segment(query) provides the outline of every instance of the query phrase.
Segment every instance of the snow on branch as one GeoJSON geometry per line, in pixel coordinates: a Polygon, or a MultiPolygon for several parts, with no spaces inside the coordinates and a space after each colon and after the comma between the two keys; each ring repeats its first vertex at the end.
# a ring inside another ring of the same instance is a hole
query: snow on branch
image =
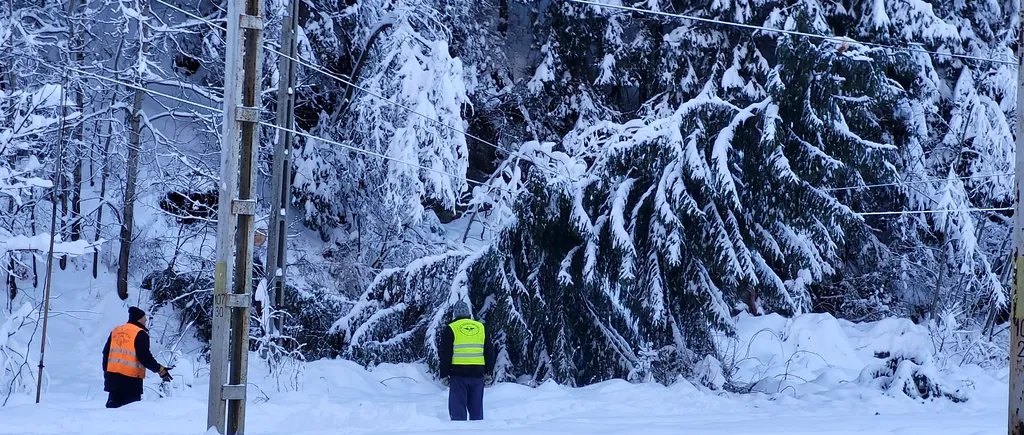
{"type": "MultiPolygon", "coordinates": [[[[31,236],[25,236],[21,235],[8,237],[4,240],[0,240],[0,256],[11,251],[26,251],[38,253],[49,253],[50,235],[44,233],[31,236]]],[[[61,236],[56,236],[53,250],[54,254],[78,256],[94,253],[97,248],[107,242],[103,239],[93,242],[82,240],[67,242],[61,241],[61,236]]]]}

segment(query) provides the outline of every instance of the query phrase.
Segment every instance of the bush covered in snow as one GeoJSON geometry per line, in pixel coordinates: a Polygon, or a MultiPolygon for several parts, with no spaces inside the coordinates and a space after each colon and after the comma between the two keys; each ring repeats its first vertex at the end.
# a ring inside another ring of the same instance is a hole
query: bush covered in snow
{"type": "Polygon", "coordinates": [[[339,313],[345,312],[351,303],[339,297],[332,291],[320,287],[302,291],[288,285],[285,292],[284,304],[282,308],[284,319],[284,335],[294,341],[305,359],[336,358],[343,353],[342,337],[330,331],[339,313]]]}
{"type": "MultiPolygon", "coordinates": [[[[284,336],[289,337],[306,359],[330,358],[337,357],[341,352],[340,337],[328,332],[338,313],[346,308],[343,302],[332,293],[323,289],[303,292],[289,286],[285,293],[283,311],[285,329],[284,336]]],[[[212,277],[199,273],[178,273],[169,269],[152,272],[143,280],[142,288],[152,291],[154,308],[169,306],[178,314],[179,330],[183,333],[190,331],[205,345],[203,352],[207,352],[212,333],[211,314],[214,281],[212,277]]],[[[255,341],[264,335],[258,318],[258,310],[251,310],[250,337],[255,341]]]]}
{"type": "Polygon", "coordinates": [[[171,269],[166,269],[152,272],[143,279],[141,287],[152,292],[154,310],[164,306],[171,306],[179,316],[179,331],[183,332],[190,331],[204,343],[209,343],[212,335],[212,311],[213,301],[212,297],[214,282],[212,278],[201,273],[194,272],[188,273],[178,273],[171,269]]]}
{"type": "Polygon", "coordinates": [[[0,312],[0,357],[0,396],[4,397],[0,404],[5,404],[11,394],[27,391],[34,387],[31,383],[35,379],[29,359],[31,336],[38,326],[38,312],[29,303],[24,303],[15,310],[8,312],[0,312]]]}
{"type": "Polygon", "coordinates": [[[891,353],[880,353],[875,356],[885,359],[884,363],[869,366],[864,369],[858,379],[859,383],[877,388],[889,395],[900,395],[920,400],[931,400],[945,398],[955,402],[963,402],[968,400],[968,395],[962,389],[954,387],[943,381],[929,354],[910,350],[898,350],[891,353]]]}

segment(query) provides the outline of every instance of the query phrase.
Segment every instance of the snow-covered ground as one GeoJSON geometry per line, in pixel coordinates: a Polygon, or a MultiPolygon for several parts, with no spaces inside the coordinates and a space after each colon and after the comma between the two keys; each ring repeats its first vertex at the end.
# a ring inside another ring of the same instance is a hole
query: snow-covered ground
{"type": "MultiPolygon", "coordinates": [[[[317,362],[306,368],[303,392],[269,393],[270,401],[263,401],[255,390],[248,408],[247,432],[251,434],[431,434],[470,431],[476,434],[879,434],[978,435],[1005,432],[1005,407],[1000,399],[1002,383],[989,379],[984,387],[994,390],[983,399],[958,406],[945,402],[922,404],[882,396],[878,393],[852,387],[806,397],[750,395],[736,396],[710,394],[683,383],[668,388],[614,381],[575,390],[547,384],[536,388],[503,384],[488,389],[485,394],[485,422],[446,422],[445,393],[416,366],[384,367],[369,373],[348,362],[317,362]]],[[[42,405],[19,404],[0,409],[0,432],[15,434],[202,434],[206,417],[205,384],[169,398],[152,399],[117,410],[103,410],[103,398],[98,391],[48,392],[42,405]]]]}
{"type": "MultiPolygon", "coordinates": [[[[1006,432],[1006,370],[986,370],[970,365],[949,370],[936,370],[948,386],[960,387],[970,400],[957,404],[945,399],[917,402],[895,391],[888,394],[858,380],[864,368],[882,362],[873,356],[880,351],[930,352],[930,339],[924,329],[905,320],[889,320],[868,324],[853,324],[822,315],[805,315],[792,320],[774,316],[740,318],[738,336],[731,346],[736,379],[745,382],[761,380],[748,395],[717,392],[682,381],[669,387],[613,381],[576,389],[546,383],[536,388],[502,383],[485,391],[485,422],[447,422],[445,390],[418,365],[387,365],[368,371],[349,361],[317,361],[306,365],[295,382],[283,381],[299,391],[282,391],[255,354],[251,358],[247,434],[428,434],[469,432],[476,434],[877,434],[980,435],[1006,432]]],[[[159,360],[167,362],[172,348],[185,354],[178,359],[172,397],[160,398],[149,388],[143,402],[115,410],[105,410],[99,354],[109,328],[124,321],[126,305],[115,297],[111,283],[74,278],[79,272],[67,275],[56,287],[46,366],[47,376],[41,405],[34,404],[31,390],[16,394],[0,410],[0,434],[203,434],[206,417],[207,369],[190,357],[192,343],[177,344],[163,329],[167,319],[158,313],[153,320],[154,349],[159,360]]],[[[159,380],[150,375],[146,385],[154,388],[159,380]]]]}

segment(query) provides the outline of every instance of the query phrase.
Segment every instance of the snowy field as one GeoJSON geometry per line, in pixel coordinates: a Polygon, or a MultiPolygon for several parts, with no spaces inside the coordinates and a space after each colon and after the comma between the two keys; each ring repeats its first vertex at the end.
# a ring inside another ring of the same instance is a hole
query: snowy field
{"type": "MultiPolygon", "coordinates": [[[[891,398],[860,388],[841,388],[831,392],[795,398],[790,395],[718,396],[683,383],[669,388],[615,381],[574,390],[547,384],[536,389],[502,384],[488,389],[485,396],[485,422],[446,422],[445,394],[415,366],[387,367],[368,374],[348,362],[312,363],[305,372],[305,390],[299,393],[270,394],[270,401],[258,401],[259,394],[252,395],[247,417],[248,434],[439,434],[471,431],[476,434],[881,434],[976,435],[1005,433],[1006,414],[1001,392],[1004,384],[990,379],[984,384],[992,393],[959,406],[944,402],[922,404],[891,398]]],[[[172,398],[150,399],[118,410],[103,410],[103,398],[94,388],[92,393],[78,394],[49,393],[41,406],[28,403],[0,409],[0,432],[15,434],[202,434],[206,416],[204,388],[195,388],[172,398]]]]}
{"type": "MultiPolygon", "coordinates": [[[[759,380],[751,394],[715,392],[682,380],[670,387],[614,381],[576,389],[547,384],[535,388],[505,383],[488,388],[485,395],[485,422],[447,422],[445,390],[418,365],[386,365],[369,372],[348,361],[318,361],[309,364],[280,390],[256,355],[251,356],[247,433],[284,435],[323,434],[438,434],[442,433],[505,434],[873,434],[984,435],[1005,433],[1007,370],[984,370],[975,365],[943,364],[955,370],[933,368],[947,387],[959,388],[970,400],[960,404],[947,400],[915,401],[894,390],[887,393],[860,377],[865,368],[884,362],[875,353],[896,350],[929,354],[934,346],[925,329],[906,320],[889,320],[867,324],[854,324],[823,315],[807,315],[788,320],[777,316],[739,318],[738,336],[731,344],[736,380],[745,383],[759,380]]],[[[0,410],[0,434],[44,434],[205,434],[207,368],[191,361],[189,344],[176,344],[164,331],[168,320],[158,313],[153,318],[154,353],[161,362],[168,361],[170,348],[180,351],[171,398],[156,395],[157,377],[149,375],[145,401],[115,410],[105,410],[100,363],[102,345],[110,328],[123,321],[125,306],[112,292],[88,280],[68,281],[55,288],[54,316],[50,326],[46,381],[42,404],[34,404],[32,390],[16,394],[0,410]]],[[[710,366],[709,377],[713,384],[715,371],[710,366]]]]}

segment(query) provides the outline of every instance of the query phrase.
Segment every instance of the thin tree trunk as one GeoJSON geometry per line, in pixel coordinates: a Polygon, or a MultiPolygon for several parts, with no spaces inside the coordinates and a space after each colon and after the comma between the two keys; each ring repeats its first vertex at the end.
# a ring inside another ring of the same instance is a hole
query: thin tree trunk
{"type": "MultiPolygon", "coordinates": [[[[994,334],[994,330],[997,311],[995,304],[990,307],[990,315],[987,324],[988,329],[986,334],[991,341],[994,334]]],[[[1012,251],[1009,260],[1005,263],[1006,265],[1001,272],[1000,283],[1008,282],[1009,278],[1009,274],[1008,272],[1012,270],[1012,251]]],[[[1008,248],[1013,234],[1012,230],[1007,232],[1007,234],[1001,247],[998,252],[1008,252],[1008,248]]]]}
{"type": "Polygon", "coordinates": [[[16,276],[14,272],[15,268],[14,252],[8,252],[9,261],[9,265],[7,273],[8,279],[8,285],[10,294],[10,298],[9,300],[13,302],[13,299],[17,297],[18,292],[16,276]]]}
{"type": "MultiPolygon", "coordinates": [[[[112,120],[109,120],[107,130],[109,135],[105,140],[104,148],[102,156],[103,160],[99,195],[100,206],[97,209],[95,237],[94,241],[98,243],[102,235],[103,221],[103,210],[105,209],[106,191],[110,170],[109,172],[108,158],[112,140],[112,120]]],[[[94,278],[98,277],[99,253],[98,249],[94,249],[92,274],[94,278]]],[[[115,88],[112,100],[116,100],[117,96],[117,91],[115,88]]]]}
{"type": "MultiPolygon", "coordinates": [[[[66,177],[61,176],[62,181],[58,187],[60,191],[59,197],[60,209],[60,227],[57,232],[62,236],[62,239],[67,227],[68,205],[67,183],[66,177]]],[[[60,256],[59,264],[60,270],[65,270],[67,266],[67,254],[60,256]]],[[[59,159],[63,159],[63,156],[58,156],[59,159]]]]}
{"type": "Polygon", "coordinates": [[[508,0],[498,0],[498,6],[499,20],[497,28],[501,35],[505,36],[507,33],[509,22],[509,7],[508,0]]]}
{"type": "Polygon", "coordinates": [[[82,228],[81,205],[82,195],[81,191],[83,182],[83,165],[84,155],[82,147],[84,137],[81,125],[78,130],[78,139],[75,155],[79,157],[76,161],[73,173],[72,192],[72,208],[70,241],[76,241],[82,239],[82,228]]]}
{"type": "MultiPolygon", "coordinates": [[[[17,76],[14,72],[14,66],[15,56],[10,56],[10,63],[7,67],[7,87],[8,85],[10,90],[12,93],[17,86],[17,76]]],[[[14,16],[14,2],[9,0],[7,2],[7,16],[14,16]]],[[[14,38],[7,38],[7,40],[10,44],[7,49],[9,54],[14,52],[14,38]]]]}
{"type": "Polygon", "coordinates": [[[128,155],[127,176],[124,197],[124,204],[120,235],[120,248],[119,252],[117,286],[119,297],[123,300],[128,299],[128,281],[129,261],[133,231],[134,207],[138,171],[139,149],[141,145],[140,115],[143,96],[141,91],[136,91],[134,97],[133,108],[130,121],[131,128],[128,155]]]}
{"type": "MultiPolygon", "coordinates": [[[[73,222],[75,217],[69,214],[69,202],[77,202],[73,188],[69,197],[68,184],[76,184],[80,178],[80,163],[77,157],[77,149],[76,142],[80,145],[82,136],[81,127],[81,122],[76,122],[71,135],[75,140],[67,140],[72,159],[76,161],[72,171],[78,171],[78,176],[69,181],[67,178],[61,177],[63,181],[60,190],[61,225],[60,234],[65,235],[69,229],[69,223],[73,222]]],[[[78,63],[75,67],[82,68],[82,59],[78,58],[81,51],[81,33],[79,11],[79,0],[69,0],[67,9],[68,25],[68,64],[73,57],[78,63]]],[[[80,86],[75,86],[76,111],[82,113],[83,100],[80,86]]],[[[68,255],[61,255],[59,263],[60,270],[65,270],[68,262],[68,255]]],[[[71,207],[73,215],[76,207],[73,203],[71,207]]],[[[72,229],[72,240],[75,237],[72,229]]]]}
{"type": "MultiPolygon", "coordinates": [[[[369,37],[360,56],[357,60],[351,74],[351,79],[352,83],[358,83],[358,78],[365,60],[368,56],[367,54],[381,33],[394,25],[394,18],[389,16],[379,22],[376,29],[369,37]]],[[[346,89],[341,108],[334,113],[331,120],[333,122],[337,122],[341,115],[345,113],[351,105],[351,103],[355,89],[350,84],[346,89]]]]}
{"type": "MultiPolygon", "coordinates": [[[[974,307],[969,304],[969,300],[967,295],[963,288],[964,284],[963,284],[967,274],[961,273],[961,275],[957,285],[957,289],[961,296],[961,303],[963,307],[970,307],[971,310],[968,315],[973,318],[978,313],[974,311],[974,307]]],[[[976,236],[976,240],[981,244],[988,222],[988,218],[981,220],[976,236]]],[[[985,256],[984,252],[979,252],[979,255],[985,256]]]]}
{"type": "MultiPolygon", "coordinates": [[[[11,302],[17,295],[17,290],[16,281],[14,273],[15,261],[14,263],[13,253],[7,251],[7,255],[10,260],[7,270],[7,283],[9,291],[9,295],[11,302]]],[[[7,214],[10,218],[10,222],[3,224],[8,228],[13,228],[16,221],[14,202],[13,198],[9,198],[7,204],[7,214]]]]}
{"type": "MultiPolygon", "coordinates": [[[[103,221],[103,211],[105,207],[104,203],[106,198],[106,190],[109,173],[107,162],[107,157],[109,154],[111,139],[108,137],[105,142],[103,154],[104,161],[101,171],[102,171],[99,195],[99,199],[100,205],[97,209],[96,224],[94,242],[98,243],[102,235],[103,221]]],[[[92,274],[94,278],[98,277],[99,249],[94,249],[92,274]]],[[[108,125],[108,133],[111,130],[108,125]]]]}
{"type": "Polygon", "coordinates": [[[947,255],[945,238],[944,236],[940,238],[944,241],[941,245],[941,252],[942,252],[937,279],[935,291],[933,298],[931,310],[931,316],[934,321],[938,318],[939,310],[939,306],[947,260],[947,255]]]}
{"type": "MultiPolygon", "coordinates": [[[[118,295],[123,300],[128,299],[128,284],[129,262],[133,232],[134,206],[138,173],[138,166],[141,143],[141,129],[142,103],[145,92],[135,89],[132,110],[130,117],[130,132],[128,150],[127,172],[120,238],[117,284],[118,295]]],[[[148,28],[144,22],[140,22],[141,43],[140,48],[140,57],[146,57],[149,47],[148,28]]],[[[149,3],[144,1],[142,13],[142,20],[149,16],[149,3]]],[[[135,77],[135,84],[140,88],[145,85],[141,77],[135,77]]]]}
{"type": "MultiPolygon", "coordinates": [[[[38,289],[39,280],[38,267],[36,255],[32,255],[32,257],[33,288],[38,289]]],[[[36,221],[37,219],[35,203],[31,208],[31,215],[30,224],[31,234],[37,234],[36,221]]]]}
{"type": "MultiPolygon", "coordinates": [[[[17,290],[14,281],[13,273],[14,269],[13,264],[13,256],[11,264],[7,271],[8,275],[8,282],[10,290],[9,309],[13,308],[13,300],[16,295],[17,290]]],[[[7,69],[6,85],[12,94],[15,89],[15,81],[16,77],[14,69],[15,58],[12,55],[10,64],[7,69]]],[[[12,229],[15,219],[12,212],[14,202],[13,198],[8,198],[8,216],[11,216],[11,224],[7,226],[12,229]]],[[[10,53],[14,53],[14,38],[9,38],[10,45],[9,47],[10,53]]],[[[13,2],[8,2],[8,11],[10,16],[13,17],[13,2]]],[[[7,109],[6,105],[0,107],[7,109]]],[[[32,222],[34,227],[34,218],[32,222]]]]}
{"type": "MultiPolygon", "coordinates": [[[[74,128],[73,135],[75,139],[71,154],[75,160],[71,184],[71,207],[72,211],[69,217],[71,221],[70,240],[75,241],[80,240],[82,228],[81,221],[81,198],[83,161],[85,155],[83,151],[84,143],[84,123],[79,120],[74,128]]],[[[78,68],[85,68],[84,41],[84,14],[85,0],[69,0],[72,13],[74,36],[74,43],[73,52],[78,68]]],[[[79,113],[84,113],[84,90],[81,80],[78,80],[75,86],[75,104],[79,113]]]]}
{"type": "MultiPolygon", "coordinates": [[[[10,66],[8,64],[8,77],[7,81],[8,83],[9,89],[13,92],[16,87],[16,79],[17,77],[14,69],[15,61],[15,57],[11,56],[10,66]]],[[[9,16],[14,17],[13,1],[8,1],[8,10],[9,16]]],[[[14,53],[14,38],[9,38],[9,53],[14,53]]]]}
{"type": "MultiPolygon", "coordinates": [[[[89,157],[88,160],[88,179],[90,187],[95,187],[95,168],[96,150],[94,146],[90,144],[88,148],[89,157]]],[[[98,118],[94,124],[94,129],[93,134],[99,140],[100,124],[99,118],[98,118]]]]}
{"type": "MultiPolygon", "coordinates": [[[[109,155],[113,136],[112,132],[113,128],[113,113],[108,109],[116,103],[118,96],[118,86],[115,85],[111,97],[110,105],[108,105],[107,132],[107,136],[105,140],[103,152],[101,156],[103,160],[101,167],[101,179],[99,195],[100,206],[97,207],[96,226],[94,241],[98,243],[102,236],[103,220],[103,211],[106,207],[105,206],[107,185],[110,173],[109,166],[109,155]]],[[[119,44],[113,63],[115,71],[119,70],[119,61],[123,51],[124,41],[122,38],[119,44]]],[[[94,278],[98,278],[99,253],[99,249],[94,249],[92,274],[94,278]]],[[[118,74],[115,73],[115,79],[119,80],[118,74]]]]}

